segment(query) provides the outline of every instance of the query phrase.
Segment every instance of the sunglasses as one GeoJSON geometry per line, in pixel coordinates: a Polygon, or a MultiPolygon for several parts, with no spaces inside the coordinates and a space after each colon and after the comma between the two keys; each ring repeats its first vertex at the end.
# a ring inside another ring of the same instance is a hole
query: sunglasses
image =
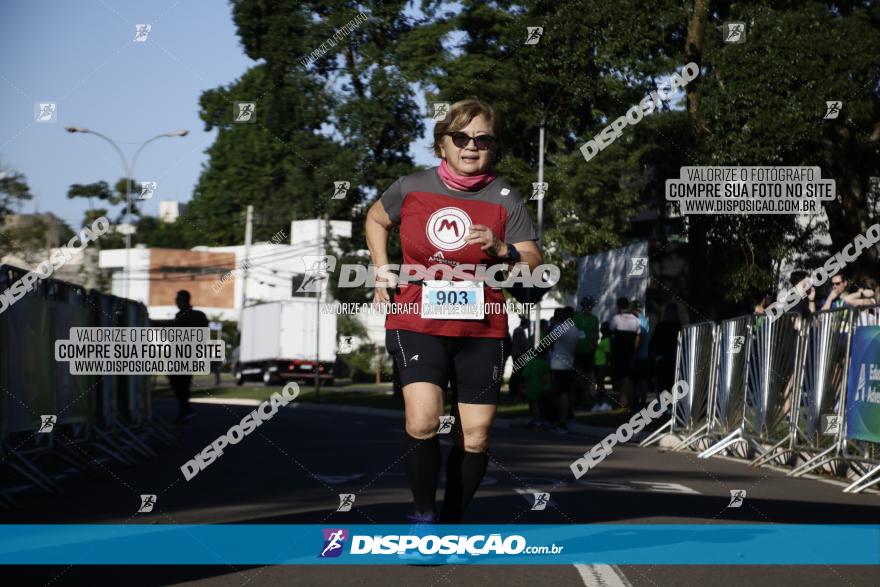
{"type": "Polygon", "coordinates": [[[493,149],[496,143],[496,138],[491,135],[481,135],[472,137],[463,132],[458,131],[454,132],[444,133],[450,136],[454,145],[458,148],[464,148],[473,140],[477,149],[483,150],[493,149]]]}

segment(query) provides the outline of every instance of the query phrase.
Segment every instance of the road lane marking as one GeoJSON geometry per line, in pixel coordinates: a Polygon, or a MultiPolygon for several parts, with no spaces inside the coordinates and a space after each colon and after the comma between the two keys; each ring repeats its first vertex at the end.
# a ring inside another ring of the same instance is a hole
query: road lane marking
{"type": "Polygon", "coordinates": [[[578,572],[585,586],[590,587],[632,587],[625,577],[620,569],[616,565],[596,564],[575,564],[574,566],[578,572]]]}

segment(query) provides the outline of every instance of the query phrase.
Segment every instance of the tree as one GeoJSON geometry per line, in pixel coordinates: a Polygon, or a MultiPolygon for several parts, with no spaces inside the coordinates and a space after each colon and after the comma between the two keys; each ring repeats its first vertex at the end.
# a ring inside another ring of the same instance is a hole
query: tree
{"type": "MultiPolygon", "coordinates": [[[[586,162],[578,147],[623,113],[656,86],[655,77],[672,69],[681,50],[672,42],[682,35],[683,12],[677,2],[657,2],[647,11],[642,3],[586,1],[566,3],[463,2],[462,12],[444,17],[412,34],[434,39],[453,30],[463,34],[461,44],[436,54],[407,60],[426,69],[425,80],[440,89],[430,97],[451,102],[474,96],[492,105],[500,113],[502,153],[497,168],[528,199],[538,166],[538,130],[544,125],[546,142],[545,177],[549,189],[544,200],[544,251],[546,260],[562,267],[561,290],[574,291],[577,257],[620,246],[629,240],[630,220],[646,203],[634,183],[621,180],[643,175],[651,147],[663,141],[647,132],[636,142],[625,136],[601,154],[602,162],[586,162]],[[527,27],[543,26],[543,33],[536,44],[526,45],[527,27]]],[[[536,219],[536,200],[527,200],[532,218],[536,219]]],[[[429,8],[440,14],[440,2],[433,2],[429,8]]]]}
{"type": "MultiPolygon", "coordinates": [[[[425,89],[427,102],[479,98],[493,105],[501,117],[499,171],[527,198],[536,179],[539,127],[546,129],[544,253],[563,268],[563,289],[573,290],[576,258],[625,244],[634,238],[632,218],[646,211],[657,215],[652,236],[662,245],[670,238],[688,242],[692,291],[680,293],[702,319],[728,314],[757,291],[774,290],[784,261],[810,265],[827,253],[814,243],[825,229],[838,249],[877,219],[876,199],[868,199],[869,178],[880,174],[877,70],[879,5],[857,1],[763,1],[657,0],[653,2],[582,0],[567,2],[423,2],[424,19],[405,15],[403,2],[305,1],[294,6],[279,0],[243,0],[234,4],[233,14],[246,53],[260,63],[231,85],[204,92],[201,102],[206,128],[220,129],[184,224],[197,242],[219,245],[241,242],[241,211],[250,202],[268,219],[254,235],[263,239],[295,218],[324,216],[355,222],[347,255],[363,248],[362,210],[398,176],[414,172],[408,146],[422,134],[427,116],[416,103],[413,87],[425,89]],[[824,176],[837,179],[837,200],[825,204],[826,220],[812,218],[808,224],[786,215],[668,217],[664,180],[677,177],[684,165],[820,165],[824,176]],[[700,65],[700,76],[688,84],[684,102],[664,104],[587,162],[578,148],[690,61],[700,65]],[[721,25],[734,19],[747,22],[746,43],[724,44],[721,25]],[[257,123],[237,124],[231,120],[235,101],[257,102],[257,123]],[[823,121],[825,100],[844,100],[844,114],[836,121],[823,121]],[[330,200],[334,181],[352,182],[346,199],[330,200]],[[336,35],[360,11],[370,18],[346,34],[336,35]],[[527,27],[544,27],[538,43],[525,45],[527,27]],[[798,249],[810,249],[810,256],[792,257],[798,249]]],[[[876,263],[876,250],[861,259],[860,272],[876,263]]],[[[537,202],[526,201],[534,219],[537,202]]],[[[346,292],[358,300],[369,292],[346,292]]]]}
{"type": "MultiPolygon", "coordinates": [[[[118,212],[115,223],[124,221],[128,211],[127,204],[129,193],[131,194],[131,216],[141,216],[137,204],[137,198],[140,193],[140,189],[136,187],[135,179],[120,178],[116,183],[112,191],[106,181],[100,181],[89,184],[72,184],[68,190],[67,196],[69,199],[84,198],[89,201],[89,208],[86,213],[86,223],[89,224],[96,217],[93,213],[94,209],[94,200],[104,201],[111,206],[124,205],[118,212]]],[[[99,216],[107,214],[107,210],[101,207],[99,216]]]]}
{"type": "Polygon", "coordinates": [[[20,206],[27,200],[31,200],[33,196],[27,183],[26,176],[18,172],[11,170],[0,165],[0,225],[2,225],[4,219],[7,214],[20,210],[20,206]]]}
{"type": "MultiPolygon", "coordinates": [[[[702,51],[703,74],[692,92],[689,85],[689,108],[697,146],[687,165],[735,165],[820,166],[823,177],[837,180],[837,200],[824,203],[827,223],[816,217],[806,226],[790,215],[708,216],[688,218],[688,236],[692,248],[691,267],[703,267],[700,272],[712,286],[692,301],[707,310],[719,300],[744,301],[753,291],[773,291],[780,280],[779,269],[784,259],[811,270],[878,218],[878,211],[866,205],[869,177],[880,172],[877,150],[880,131],[876,56],[880,50],[878,6],[857,2],[755,2],[714,3],[708,13],[702,44],[693,40],[702,51]],[[745,21],[747,38],[744,44],[724,44],[720,34],[723,22],[745,21]],[[838,120],[823,120],[826,100],[844,99],[845,115],[838,120]],[[832,251],[816,246],[815,236],[827,229],[833,242],[832,251]]],[[[876,261],[876,250],[865,253],[856,266],[857,274],[876,261]]],[[[694,12],[699,14],[703,1],[694,0],[694,12]]]]}
{"type": "Polygon", "coordinates": [[[191,235],[189,231],[181,229],[182,225],[179,221],[172,223],[165,222],[156,217],[150,216],[144,216],[139,219],[136,232],[133,236],[133,242],[151,247],[186,249],[190,248],[196,244],[190,240],[191,235]]]}
{"type": "MultiPolygon", "coordinates": [[[[296,219],[320,217],[325,214],[334,219],[353,219],[356,207],[366,201],[367,195],[387,188],[396,177],[413,169],[407,148],[421,130],[421,115],[415,107],[412,92],[397,69],[395,45],[410,25],[403,14],[404,2],[305,2],[294,4],[279,0],[237,2],[232,12],[246,53],[260,63],[228,86],[205,92],[201,98],[202,116],[207,129],[218,128],[218,139],[209,151],[210,160],[199,181],[185,219],[200,240],[214,245],[240,243],[243,226],[237,219],[248,203],[268,221],[255,229],[255,238],[265,238],[296,219]],[[233,123],[235,101],[256,102],[256,121],[252,124],[233,123]],[[359,24],[348,34],[335,34],[358,15],[361,9],[370,17],[369,23],[359,24]],[[335,181],[348,181],[351,186],[344,200],[332,199],[335,181]],[[302,60],[329,40],[334,39],[328,51],[306,66],[302,60]]],[[[360,234],[362,219],[357,217],[354,228],[360,234]]]]}

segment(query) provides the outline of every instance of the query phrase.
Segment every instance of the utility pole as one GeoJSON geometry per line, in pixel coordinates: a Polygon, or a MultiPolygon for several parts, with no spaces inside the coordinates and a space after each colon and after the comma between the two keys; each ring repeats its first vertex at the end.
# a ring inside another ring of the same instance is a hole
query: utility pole
{"type": "MultiPolygon", "coordinates": [[[[71,133],[84,133],[94,135],[110,143],[122,160],[126,183],[126,206],[124,219],[130,224],[131,216],[131,182],[133,181],[135,165],[142,150],[151,142],[164,137],[186,137],[189,131],[185,129],[163,133],[144,141],[136,151],[130,163],[116,142],[102,134],[82,127],[68,126],[64,129],[71,133]]],[[[131,231],[126,229],[125,238],[126,246],[123,291],[123,297],[129,298],[130,267],[131,253],[131,231]]]]}
{"type": "MultiPolygon", "coordinates": [[[[542,235],[543,237],[543,200],[544,194],[543,190],[544,172],[544,119],[542,118],[541,124],[539,130],[539,157],[538,178],[539,188],[541,191],[541,196],[538,200],[538,216],[537,221],[538,225],[537,230],[538,242],[539,246],[543,248],[542,235]]],[[[538,346],[541,334],[540,329],[541,304],[539,299],[534,306],[536,314],[535,318],[534,337],[534,347],[538,346]]]]}
{"type": "Polygon", "coordinates": [[[245,241],[244,258],[242,262],[243,271],[241,293],[239,316],[239,331],[240,335],[239,342],[239,346],[241,346],[244,326],[243,319],[246,300],[247,283],[249,272],[249,255],[252,242],[252,234],[253,206],[248,204],[246,214],[245,241]]]}
{"type": "MultiPolygon", "coordinates": [[[[316,401],[320,403],[320,368],[321,364],[320,357],[320,310],[322,298],[322,290],[320,286],[316,296],[315,308],[316,306],[316,322],[315,326],[316,338],[316,354],[315,377],[315,385],[316,401]]],[[[323,219],[317,218],[317,248],[319,257],[324,257],[324,244],[322,238],[322,222],[328,222],[326,213],[323,219]]],[[[328,273],[327,280],[329,282],[330,277],[328,273]]],[[[323,264],[319,267],[323,270],[323,264]]],[[[325,282],[324,287],[328,287],[325,282]]]]}
{"type": "Polygon", "coordinates": [[[374,344],[374,351],[376,367],[375,368],[375,382],[378,386],[381,382],[381,356],[378,344],[374,344]]]}

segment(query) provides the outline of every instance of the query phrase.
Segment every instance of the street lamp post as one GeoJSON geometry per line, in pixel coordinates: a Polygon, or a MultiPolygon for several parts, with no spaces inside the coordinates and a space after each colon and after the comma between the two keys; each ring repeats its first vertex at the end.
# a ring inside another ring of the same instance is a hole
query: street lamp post
{"type": "MultiPolygon", "coordinates": [[[[130,221],[131,213],[131,182],[133,178],[134,167],[138,157],[147,144],[160,138],[167,137],[185,137],[189,131],[185,129],[162,133],[143,142],[136,151],[130,164],[124,154],[115,141],[100,133],[83,127],[67,126],[66,130],[71,133],[81,133],[92,134],[101,138],[110,143],[122,160],[126,181],[126,208],[125,221],[130,221]]],[[[125,237],[126,243],[126,252],[124,272],[124,293],[123,297],[129,298],[130,265],[131,231],[126,231],[125,237]]]]}

